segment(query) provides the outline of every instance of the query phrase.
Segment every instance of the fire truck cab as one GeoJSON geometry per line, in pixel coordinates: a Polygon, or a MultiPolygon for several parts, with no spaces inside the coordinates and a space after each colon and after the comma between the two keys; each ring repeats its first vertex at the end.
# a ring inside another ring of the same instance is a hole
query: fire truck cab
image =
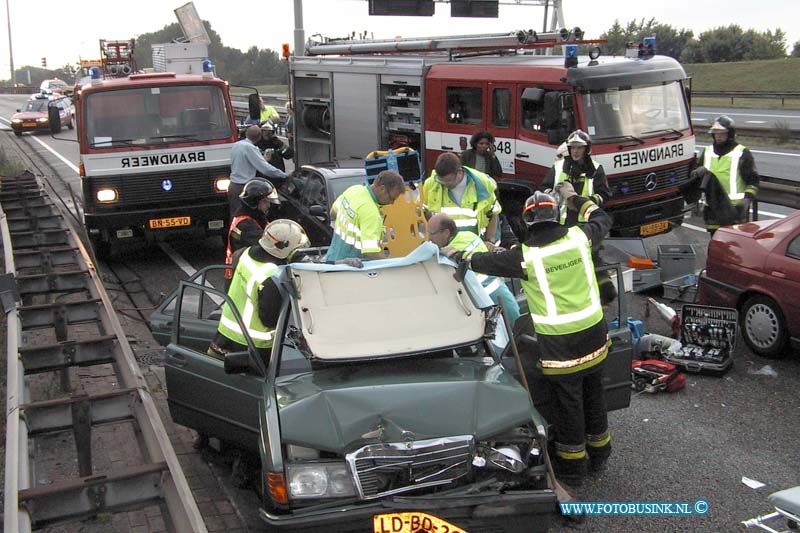
{"type": "Polygon", "coordinates": [[[160,240],[176,234],[201,238],[207,235],[225,235],[228,218],[227,188],[229,183],[231,145],[238,140],[227,82],[210,75],[177,75],[173,73],[135,74],[111,79],[94,79],[77,93],[78,131],[85,225],[98,256],[106,255],[112,242],[130,239],[160,240]]]}
{"type": "MultiPolygon", "coordinates": [[[[648,236],[664,232],[683,220],[684,202],[678,187],[687,181],[694,154],[694,138],[684,86],[686,73],[678,62],[666,56],[576,58],[571,64],[562,56],[533,55],[520,50],[456,54],[442,40],[414,41],[415,49],[436,49],[441,53],[406,53],[400,45],[389,42],[323,45],[308,48],[311,54],[341,54],[337,56],[291,57],[290,78],[293,103],[298,118],[295,135],[297,163],[362,158],[375,146],[392,147],[407,145],[424,153],[424,166],[429,173],[438,155],[446,151],[460,152],[468,148],[468,140],[476,131],[487,130],[496,137],[496,154],[503,168],[502,181],[538,187],[555,160],[557,146],[577,127],[587,132],[593,141],[592,156],[604,167],[614,197],[603,206],[613,215],[615,234],[648,236]]],[[[515,187],[518,196],[525,194],[526,187],[515,187]]]]}

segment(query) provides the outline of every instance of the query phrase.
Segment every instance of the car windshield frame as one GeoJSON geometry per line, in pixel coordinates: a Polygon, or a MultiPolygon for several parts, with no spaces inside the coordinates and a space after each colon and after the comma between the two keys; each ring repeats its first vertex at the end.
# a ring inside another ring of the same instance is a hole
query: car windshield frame
{"type": "Polygon", "coordinates": [[[95,92],[83,95],[85,112],[83,132],[85,142],[91,147],[98,148],[120,145],[128,146],[133,145],[154,146],[190,142],[224,141],[234,136],[234,125],[231,121],[229,108],[222,87],[214,84],[191,84],[134,87],[95,92]]]}
{"type": "Polygon", "coordinates": [[[645,138],[668,134],[673,134],[678,138],[683,136],[682,132],[690,128],[691,124],[681,81],[672,81],[663,83],[585,91],[580,92],[581,107],[585,120],[587,131],[594,141],[615,140],[622,138],[645,138]]]}

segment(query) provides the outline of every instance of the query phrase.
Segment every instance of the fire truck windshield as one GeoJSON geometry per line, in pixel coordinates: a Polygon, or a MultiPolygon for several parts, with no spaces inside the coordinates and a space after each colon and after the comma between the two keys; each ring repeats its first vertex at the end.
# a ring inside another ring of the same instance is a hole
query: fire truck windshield
{"type": "Polygon", "coordinates": [[[583,93],[581,99],[588,133],[597,141],[627,137],[637,138],[658,135],[667,132],[681,132],[689,128],[689,117],[685,102],[681,82],[670,82],[665,84],[630,87],[623,87],[583,93]]]}
{"type": "Polygon", "coordinates": [[[137,145],[156,145],[192,141],[205,141],[230,138],[233,134],[229,113],[222,89],[215,85],[174,85],[118,89],[87,94],[84,99],[85,113],[85,122],[82,129],[85,140],[90,147],[105,147],[137,145]]]}

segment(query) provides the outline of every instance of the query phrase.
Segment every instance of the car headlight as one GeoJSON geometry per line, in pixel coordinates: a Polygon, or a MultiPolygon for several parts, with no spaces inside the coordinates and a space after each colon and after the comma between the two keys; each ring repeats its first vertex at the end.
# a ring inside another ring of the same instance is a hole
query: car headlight
{"type": "Polygon", "coordinates": [[[354,496],[355,492],[353,480],[345,463],[323,463],[291,464],[287,465],[287,474],[290,497],[295,499],[312,498],[332,498],[354,496]]]}
{"type": "Polygon", "coordinates": [[[229,190],[230,180],[228,177],[219,177],[214,182],[214,188],[216,192],[221,193],[225,193],[229,190]]]}
{"type": "Polygon", "coordinates": [[[36,120],[40,123],[44,123],[48,122],[48,118],[45,118],[43,117],[36,120]]]}
{"type": "Polygon", "coordinates": [[[11,122],[13,124],[17,124],[22,123],[22,120],[20,119],[12,119],[11,122]]]}
{"type": "Polygon", "coordinates": [[[97,201],[103,203],[108,203],[115,202],[118,197],[117,191],[112,188],[104,188],[97,190],[96,195],[97,201]]]}

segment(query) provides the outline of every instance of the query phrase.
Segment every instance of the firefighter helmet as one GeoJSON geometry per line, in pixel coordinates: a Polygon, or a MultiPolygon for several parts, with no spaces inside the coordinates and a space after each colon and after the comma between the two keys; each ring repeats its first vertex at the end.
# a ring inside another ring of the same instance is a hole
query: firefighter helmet
{"type": "Polygon", "coordinates": [[[720,133],[728,133],[728,139],[733,140],[735,133],[735,121],[726,115],[718,116],[708,131],[709,134],[720,133]]]}
{"type": "Polygon", "coordinates": [[[590,136],[585,132],[579,129],[577,129],[570,134],[567,139],[566,143],[568,148],[571,147],[583,146],[586,147],[586,154],[589,154],[591,151],[592,144],[590,136]]]}
{"type": "Polygon", "coordinates": [[[264,198],[269,199],[271,204],[276,204],[280,203],[277,193],[274,187],[269,181],[262,179],[254,179],[247,182],[239,195],[241,203],[252,209],[257,209],[260,202],[264,198]]]}
{"type": "Polygon", "coordinates": [[[529,227],[538,224],[549,222],[559,223],[560,217],[560,211],[558,203],[553,195],[541,191],[537,191],[526,200],[525,206],[523,212],[523,218],[529,227]]]}
{"type": "Polygon", "coordinates": [[[268,119],[262,123],[260,127],[262,131],[267,131],[271,133],[274,133],[275,129],[274,125],[272,121],[268,119]]]}
{"type": "Polygon", "coordinates": [[[284,219],[278,219],[268,224],[265,229],[259,241],[259,245],[271,255],[277,258],[287,258],[298,249],[310,246],[310,241],[306,233],[300,224],[292,220],[284,219]]]}

